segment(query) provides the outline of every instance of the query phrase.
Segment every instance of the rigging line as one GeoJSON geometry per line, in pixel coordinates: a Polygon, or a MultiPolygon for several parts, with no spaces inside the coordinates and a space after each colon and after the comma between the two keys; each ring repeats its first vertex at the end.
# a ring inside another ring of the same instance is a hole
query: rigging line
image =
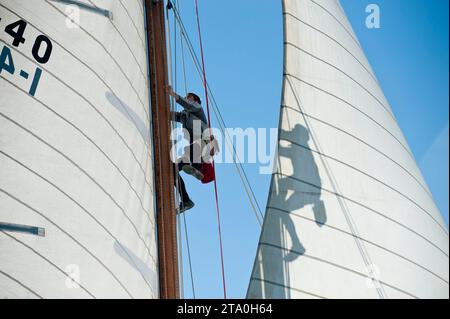
{"type": "MultiPolygon", "coordinates": [[[[365,264],[367,270],[369,270],[373,263],[367,250],[364,243],[360,240],[361,236],[357,228],[357,226],[350,213],[349,207],[347,205],[345,201],[338,197],[339,204],[343,212],[348,225],[351,232],[354,236],[355,242],[360,252],[362,258],[365,264]]],[[[337,182],[329,167],[328,163],[323,156],[319,155],[321,161],[330,180],[330,182],[336,193],[341,193],[337,182]]],[[[322,150],[308,119],[303,115],[306,126],[309,132],[310,132],[311,138],[317,149],[323,154],[322,150]]],[[[302,104],[296,90],[288,77],[286,77],[288,83],[297,102],[298,108],[303,112],[302,104]]],[[[377,287],[376,288],[378,295],[383,299],[387,296],[385,291],[378,278],[372,278],[372,280],[376,282],[377,287]]]]}
{"type": "Polygon", "coordinates": [[[187,249],[188,259],[190,274],[191,284],[193,296],[194,299],[196,299],[195,288],[194,281],[192,264],[191,259],[190,246],[189,242],[188,229],[187,223],[186,216],[187,215],[183,214],[184,221],[184,225],[186,242],[187,249]]]}
{"type": "MultiPolygon", "coordinates": [[[[173,61],[171,44],[171,40],[170,21],[169,17],[168,8],[166,12],[167,16],[167,21],[168,19],[167,27],[168,39],[166,44],[168,48],[167,50],[169,57],[168,56],[169,80],[169,84],[173,86],[173,66],[172,68],[173,61]]],[[[174,165],[175,171],[174,173],[176,174],[177,178],[175,179],[176,183],[176,187],[178,191],[179,191],[179,180],[178,175],[179,177],[178,165],[174,165]]],[[[176,103],[174,99],[171,95],[170,100],[170,111],[172,112],[176,110],[176,103]]],[[[176,158],[175,148],[172,148],[172,159],[175,160],[176,158]]],[[[170,120],[170,124],[172,131],[173,132],[175,128],[175,124],[171,121],[170,120]]],[[[175,198],[179,203],[179,192],[178,193],[175,194],[175,198]]]]}
{"type": "MultiPolygon", "coordinates": [[[[184,271],[183,245],[182,230],[182,221],[181,216],[179,213],[177,217],[177,222],[179,249],[179,259],[180,283],[180,293],[181,299],[185,299],[184,271]]],[[[173,83],[175,91],[177,93],[178,79],[178,61],[177,40],[178,32],[177,27],[177,23],[176,19],[173,19],[174,27],[174,64],[172,60],[174,67],[174,76],[173,83]]],[[[176,111],[177,104],[174,102],[173,106],[176,111]]],[[[178,164],[175,172],[178,174],[178,164]]],[[[178,177],[176,182],[179,184],[178,177]]],[[[168,16],[169,19],[169,13],[168,16]]]]}
{"type": "MultiPolygon", "coordinates": [[[[181,298],[184,299],[184,281],[183,266],[182,245],[181,230],[180,219],[180,215],[176,216],[177,222],[177,228],[178,238],[176,239],[178,247],[178,260],[179,277],[180,285],[179,289],[181,298]]],[[[173,64],[173,60],[171,42],[172,41],[170,23],[169,6],[166,7],[167,31],[168,36],[166,43],[168,55],[169,81],[169,85],[174,85],[173,64]]],[[[174,167],[175,181],[177,192],[175,192],[175,200],[177,204],[180,203],[180,193],[179,172],[178,165],[173,165],[174,167]]],[[[172,95],[170,98],[170,111],[172,114],[176,109],[176,101],[172,95]]],[[[172,157],[173,161],[176,161],[176,151],[174,147],[172,147],[172,157]]],[[[175,131],[175,124],[171,119],[170,124],[172,132],[170,134],[175,131]]],[[[176,52],[174,52],[175,58],[175,87],[176,85],[176,52]]],[[[176,33],[174,34],[175,41],[175,45],[176,43],[176,33]]],[[[176,45],[175,46],[175,50],[176,50],[176,45]]]]}
{"type": "MultiPolygon", "coordinates": [[[[203,83],[205,92],[205,96],[207,109],[210,143],[212,143],[211,126],[208,92],[206,76],[206,71],[202,40],[201,31],[199,12],[198,4],[198,0],[195,0],[195,5],[197,21],[198,33],[202,64],[203,76],[203,83]]],[[[220,249],[221,264],[222,276],[224,299],[227,299],[226,288],[225,270],[224,263],[224,259],[222,239],[221,226],[220,213],[218,193],[217,184],[217,175],[215,174],[216,178],[214,180],[214,187],[216,202],[216,206],[218,226],[220,249]]],[[[215,173],[215,166],[214,159],[212,159],[212,166],[215,173]]]]}
{"type": "MultiPolygon", "coordinates": [[[[178,84],[178,58],[177,43],[178,45],[177,38],[178,35],[177,30],[177,22],[175,18],[173,22],[174,26],[174,33],[173,38],[174,36],[174,61],[173,65],[174,73],[173,84],[175,92],[177,92],[178,84]]],[[[178,105],[174,105],[175,109],[177,106],[178,105]]],[[[169,17],[169,12],[168,15],[169,17]]]]}
{"type": "Polygon", "coordinates": [[[177,222],[178,244],[179,260],[178,265],[180,273],[180,295],[181,299],[185,299],[184,294],[185,290],[184,283],[184,276],[183,268],[184,266],[182,249],[183,251],[183,242],[181,230],[182,226],[181,221],[181,217],[179,213],[177,216],[177,222]]]}
{"type": "MultiPolygon", "coordinates": [[[[166,12],[167,16],[168,42],[169,61],[170,75],[170,84],[174,86],[175,92],[177,85],[177,46],[176,48],[177,40],[177,36],[176,23],[174,20],[174,52],[172,57],[171,43],[172,39],[170,28],[170,19],[169,10],[167,7],[166,12]]],[[[181,299],[184,299],[184,284],[183,261],[182,245],[181,228],[181,223],[180,216],[178,215],[176,216],[177,228],[177,234],[178,256],[178,263],[180,286],[180,295],[181,299]]],[[[176,180],[176,185],[177,191],[179,190],[178,167],[175,168],[176,180]]],[[[176,109],[176,103],[173,101],[173,97],[171,97],[171,112],[176,109]]],[[[179,203],[179,191],[175,197],[176,203],[179,203]]],[[[172,121],[171,124],[172,132],[175,126],[172,121]]],[[[176,156],[175,151],[171,155],[176,156]]]]}
{"type": "MultiPolygon", "coordinates": [[[[208,83],[208,89],[211,95],[213,103],[213,109],[221,130],[226,137],[225,141],[230,147],[233,151],[235,155],[233,158],[233,162],[246,192],[247,196],[260,227],[262,227],[262,223],[263,215],[255,194],[245,171],[240,160],[235,147],[231,140],[229,133],[225,129],[225,124],[216,100],[208,83]]],[[[199,65],[200,63],[193,47],[192,43],[187,34],[186,28],[185,28],[180,16],[175,7],[174,8],[174,12],[176,13],[176,17],[181,27],[181,32],[187,42],[189,51],[193,60],[195,66],[201,79],[202,77],[202,73],[199,65]]]]}
{"type": "MultiPolygon", "coordinates": [[[[191,257],[188,230],[186,214],[183,214],[184,229],[185,235],[186,244],[188,261],[190,278],[193,297],[195,299],[196,299],[194,279],[193,272],[191,257]]],[[[184,51],[184,45],[183,38],[181,35],[180,38],[181,56],[182,60],[183,80],[185,92],[185,96],[188,93],[187,84],[186,69],[184,51]]],[[[177,34],[176,28],[178,21],[175,17],[174,21],[175,29],[175,33],[177,34]]],[[[178,6],[178,1],[174,0],[174,4],[178,6]]],[[[175,10],[174,12],[174,17],[175,15],[175,10]]],[[[181,234],[180,237],[181,239],[181,234]]]]}
{"type": "MultiPolygon", "coordinates": [[[[264,217],[260,207],[250,183],[238,155],[235,147],[231,140],[231,138],[228,133],[225,129],[225,124],[220,122],[220,120],[218,120],[219,127],[225,136],[225,141],[233,151],[234,155],[233,158],[233,162],[238,173],[245,190],[248,198],[251,205],[256,218],[260,226],[262,226],[262,220],[264,217]]],[[[218,119],[216,111],[216,119],[218,119]]]]}
{"type": "MultiPolygon", "coordinates": [[[[231,138],[228,133],[225,129],[225,124],[212,91],[208,83],[208,89],[211,94],[215,115],[218,122],[221,130],[226,137],[225,141],[233,150],[236,157],[233,157],[233,162],[238,173],[247,195],[247,197],[251,205],[254,214],[260,227],[262,227],[262,223],[263,215],[255,194],[240,160],[235,147],[233,143],[231,142],[231,138]]],[[[180,24],[181,32],[182,36],[186,39],[188,46],[189,51],[193,60],[194,64],[201,79],[202,79],[202,73],[199,65],[200,63],[193,47],[192,43],[187,34],[187,32],[181,19],[180,15],[175,6],[174,7],[175,16],[180,24]]]]}
{"type": "Polygon", "coordinates": [[[185,60],[184,47],[184,43],[183,38],[184,37],[180,36],[180,41],[182,61],[182,66],[183,74],[184,84],[185,94],[186,96],[188,92],[187,85],[186,68],[185,60]]]}
{"type": "MultiPolygon", "coordinates": [[[[231,145],[235,155],[237,159],[237,162],[234,157],[233,160],[234,164],[238,166],[237,169],[241,169],[244,175],[245,180],[246,181],[242,180],[243,183],[247,182],[248,184],[255,203],[258,208],[258,211],[261,217],[263,217],[263,215],[260,207],[252,188],[251,189],[250,183],[243,167],[236,150],[233,144],[227,140],[227,142],[231,145]]],[[[219,108],[214,95],[208,83],[207,82],[209,92],[210,92],[213,103],[214,112],[222,131],[226,137],[231,140],[229,134],[224,129],[226,126],[219,108]]],[[[182,35],[186,38],[188,45],[188,49],[189,49],[200,78],[202,77],[200,67],[200,63],[193,47],[192,43],[189,38],[182,22],[181,18],[178,13],[178,18],[179,22],[184,29],[184,32],[182,29],[182,35]]]]}
{"type": "MultiPolygon", "coordinates": [[[[171,32],[170,27],[169,8],[166,8],[166,17],[168,21],[167,26],[168,39],[167,44],[168,49],[167,50],[169,57],[169,61],[168,65],[169,69],[169,79],[170,85],[173,85],[173,69],[172,67],[173,61],[171,43],[171,32]]],[[[175,182],[177,191],[175,195],[175,199],[178,204],[180,199],[179,190],[180,190],[179,185],[179,172],[178,165],[174,165],[174,173],[176,177],[175,182]]],[[[171,95],[170,100],[170,111],[172,112],[176,111],[177,105],[175,99],[171,95]]],[[[172,147],[172,157],[174,161],[177,155],[176,154],[176,149],[172,147]]],[[[176,127],[173,121],[170,121],[170,125],[173,133],[176,127]]],[[[176,71],[176,60],[175,62],[175,73],[176,71]]],[[[175,54],[175,60],[176,58],[176,52],[175,54]]],[[[176,86],[176,81],[175,84],[176,86]]]]}
{"type": "MultiPolygon", "coordinates": [[[[233,157],[233,162],[240,176],[241,181],[244,186],[248,198],[258,222],[262,226],[261,218],[262,220],[264,218],[260,207],[255,194],[249,180],[247,175],[240,160],[235,147],[231,141],[230,143],[231,138],[228,133],[225,129],[226,125],[219,108],[214,95],[210,86],[207,81],[207,86],[211,96],[213,103],[213,109],[221,130],[226,138],[226,142],[230,145],[233,150],[235,157],[233,157]]],[[[183,36],[187,43],[188,48],[200,78],[202,78],[202,73],[200,69],[200,63],[198,58],[193,47],[192,42],[187,34],[186,28],[185,28],[181,18],[175,6],[174,7],[174,11],[176,14],[175,16],[180,24],[182,37],[183,36]]]]}

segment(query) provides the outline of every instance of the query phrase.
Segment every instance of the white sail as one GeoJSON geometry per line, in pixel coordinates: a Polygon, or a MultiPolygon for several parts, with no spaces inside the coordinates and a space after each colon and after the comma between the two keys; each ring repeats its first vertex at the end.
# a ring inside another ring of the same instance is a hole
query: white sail
{"type": "Polygon", "coordinates": [[[0,298],[158,298],[159,292],[153,185],[152,142],[150,138],[149,91],[144,8],[141,0],[83,0],[87,8],[69,6],[58,1],[42,0],[0,0],[0,273],[0,298]]]}
{"type": "Polygon", "coordinates": [[[284,0],[285,48],[284,84],[280,120],[278,163],[272,179],[266,214],[248,293],[248,298],[449,298],[449,240],[447,228],[416,164],[412,154],[342,8],[337,0],[284,0]]]}

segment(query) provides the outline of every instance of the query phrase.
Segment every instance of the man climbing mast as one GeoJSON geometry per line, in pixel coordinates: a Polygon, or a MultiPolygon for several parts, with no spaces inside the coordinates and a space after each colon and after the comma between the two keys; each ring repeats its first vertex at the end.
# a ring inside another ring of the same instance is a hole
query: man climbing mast
{"type": "Polygon", "coordinates": [[[175,179],[178,178],[178,183],[181,200],[178,213],[181,213],[194,207],[194,203],[190,198],[186,190],[185,184],[179,173],[181,171],[193,176],[204,183],[209,182],[215,178],[212,176],[205,176],[204,173],[209,175],[211,171],[206,169],[208,166],[209,157],[214,155],[218,148],[217,144],[213,136],[209,135],[208,123],[205,114],[201,105],[201,100],[199,96],[193,93],[188,93],[185,99],[179,95],[169,86],[168,89],[168,94],[174,98],[177,103],[183,107],[183,111],[179,112],[171,112],[172,120],[181,123],[184,129],[185,137],[189,142],[189,146],[185,147],[184,156],[178,164],[178,170],[174,169],[179,174],[175,174],[175,179]]]}

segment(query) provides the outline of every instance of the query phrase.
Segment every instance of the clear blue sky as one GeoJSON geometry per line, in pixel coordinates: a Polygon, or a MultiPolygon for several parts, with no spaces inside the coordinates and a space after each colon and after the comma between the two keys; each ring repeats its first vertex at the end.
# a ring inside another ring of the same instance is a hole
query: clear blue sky
{"type": "MultiPolygon", "coordinates": [[[[355,30],[427,181],[448,224],[449,107],[448,0],[370,0],[341,0],[342,4],[355,30]],[[381,9],[381,29],[371,31],[365,27],[365,6],[370,3],[377,3],[381,9]]],[[[212,87],[228,127],[278,127],[278,122],[282,77],[282,20],[280,0],[215,1],[199,0],[208,80],[212,87]]],[[[223,164],[218,167],[218,180],[228,296],[234,298],[245,297],[259,237],[259,227],[249,205],[234,166],[230,164],[223,164]]],[[[222,298],[222,291],[217,223],[212,185],[204,186],[186,176],[187,187],[197,206],[186,215],[189,231],[191,252],[197,298],[222,298]]],[[[259,175],[257,164],[244,165],[261,207],[265,207],[270,180],[269,175],[259,175]]],[[[198,49],[195,19],[195,0],[179,0],[181,13],[190,36],[198,49]]],[[[189,91],[202,92],[201,83],[186,53],[189,91]]],[[[184,264],[186,297],[192,297],[187,263],[184,264]]],[[[178,89],[183,93],[182,79],[179,75],[178,89]]],[[[182,254],[187,255],[185,246],[182,254]]]]}

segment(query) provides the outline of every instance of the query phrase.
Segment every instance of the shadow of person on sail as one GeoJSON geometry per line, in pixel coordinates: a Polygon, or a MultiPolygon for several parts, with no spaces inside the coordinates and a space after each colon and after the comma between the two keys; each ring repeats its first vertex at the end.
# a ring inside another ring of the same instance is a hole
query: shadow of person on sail
{"type": "MultiPolygon", "coordinates": [[[[326,222],[327,218],[324,204],[321,198],[321,181],[317,165],[309,146],[310,138],[308,130],[300,124],[296,124],[291,131],[280,130],[280,142],[278,146],[278,155],[280,163],[278,169],[278,177],[275,181],[277,191],[273,193],[271,201],[274,205],[274,208],[285,212],[280,214],[280,224],[285,230],[289,236],[291,243],[288,254],[283,259],[290,263],[306,252],[306,249],[301,242],[292,220],[290,213],[300,210],[311,204],[314,215],[314,220],[319,227],[323,226],[326,222]],[[290,165],[286,163],[285,158],[289,161],[290,165]]],[[[280,239],[280,244],[287,239],[280,239]]],[[[287,234],[280,234],[282,238],[287,234]]]]}
{"type": "Polygon", "coordinates": [[[302,230],[295,221],[301,218],[312,220],[320,227],[328,221],[325,206],[321,198],[321,190],[322,184],[318,167],[310,147],[311,140],[309,132],[304,126],[297,124],[290,130],[280,130],[277,159],[277,168],[272,181],[271,190],[264,230],[262,235],[260,252],[256,266],[255,278],[260,278],[259,284],[255,279],[254,284],[262,285],[259,290],[263,295],[248,296],[258,298],[265,296],[284,299],[292,297],[290,288],[291,278],[289,263],[293,262],[306,253],[307,247],[305,248],[300,239],[302,230]],[[314,221],[310,215],[311,209],[314,216],[314,221]]]}
{"type": "Polygon", "coordinates": [[[288,158],[291,162],[292,166],[292,171],[289,176],[281,175],[282,179],[287,178],[285,188],[280,188],[291,192],[291,195],[285,199],[285,206],[290,211],[301,209],[308,205],[312,205],[314,215],[314,219],[317,225],[321,227],[326,224],[327,216],[324,204],[321,198],[322,194],[321,192],[322,182],[319,174],[319,170],[310,147],[310,135],[307,129],[300,124],[296,124],[294,128],[290,131],[281,130],[280,135],[280,141],[288,142],[288,146],[279,145],[278,153],[280,157],[288,158]]]}
{"type": "Polygon", "coordinates": [[[274,244],[280,247],[284,247],[288,235],[291,242],[291,246],[289,249],[289,253],[279,260],[284,260],[290,262],[296,259],[300,255],[305,254],[305,249],[299,238],[291,217],[288,212],[284,210],[285,205],[292,205],[292,197],[286,187],[289,183],[289,178],[280,175],[276,186],[278,190],[271,195],[271,203],[276,203],[274,218],[272,218],[272,225],[276,225],[277,232],[279,231],[277,238],[271,236],[275,240],[274,244]]]}

